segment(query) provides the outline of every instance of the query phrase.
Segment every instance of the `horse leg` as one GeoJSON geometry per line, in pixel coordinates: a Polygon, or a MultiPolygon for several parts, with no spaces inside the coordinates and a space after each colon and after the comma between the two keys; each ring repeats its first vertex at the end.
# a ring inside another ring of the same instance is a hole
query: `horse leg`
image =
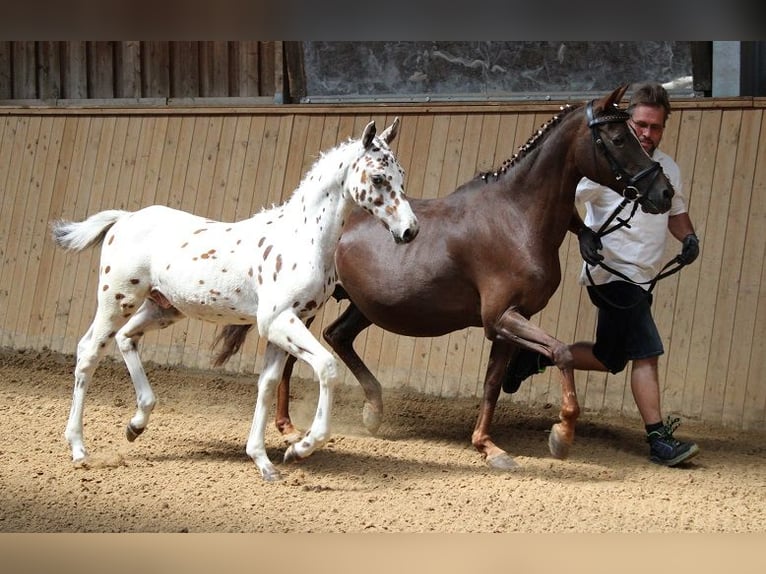
{"type": "Polygon", "coordinates": [[[133,442],[145,429],[148,423],[150,415],[156,403],[156,398],[147,378],[138,351],[138,342],[145,332],[166,327],[182,318],[182,314],[173,307],[162,308],[154,299],[146,299],[138,310],[116,334],[116,341],[128,370],[135,390],[137,409],[126,428],[126,437],[129,442],[133,442]]]}
{"type": "Polygon", "coordinates": [[[562,404],[560,412],[560,422],[553,425],[549,438],[549,449],[552,455],[556,458],[562,459],[567,457],[574,438],[575,424],[580,412],[574,383],[573,358],[568,346],[550,335],[516,311],[509,309],[500,318],[495,326],[496,331],[500,337],[531,350],[536,351],[548,357],[560,369],[562,390],[562,404]]]}
{"type": "Polygon", "coordinates": [[[285,441],[291,444],[297,442],[302,437],[302,433],[294,426],[291,420],[289,412],[290,390],[290,380],[296,360],[295,356],[289,355],[286,362],[282,375],[277,388],[277,399],[275,425],[285,441]]]}
{"type": "MultiPolygon", "coordinates": [[[[337,364],[334,358],[313,335],[303,322],[292,312],[284,312],[273,318],[266,330],[269,341],[298,358],[307,362],[312,368],[319,383],[319,394],[316,412],[309,431],[299,442],[290,445],[284,456],[285,462],[299,460],[307,457],[326,443],[330,435],[330,429],[333,391],[337,376],[337,364]]],[[[280,367],[280,373],[284,368],[284,362],[280,367]]],[[[259,317],[259,326],[264,324],[259,317]]]]}
{"type": "Polygon", "coordinates": [[[363,423],[368,432],[374,435],[379,428],[383,414],[382,388],[379,382],[366,366],[353,347],[353,343],[359,334],[372,324],[351,301],[346,310],[330,325],[326,328],[323,334],[324,338],[343,362],[351,371],[362,387],[365,395],[365,402],[363,407],[362,416],[363,423]]]}
{"type": "Polygon", "coordinates": [[[271,403],[280,373],[283,372],[288,355],[285,351],[269,341],[266,347],[264,358],[264,365],[258,380],[258,390],[254,416],[246,446],[246,451],[258,468],[264,480],[268,482],[281,480],[281,475],[269,459],[265,447],[265,433],[268,411],[268,407],[271,403]]]}
{"type": "Polygon", "coordinates": [[[86,393],[93,375],[99,363],[106,351],[106,346],[109,339],[113,338],[122,321],[110,319],[110,314],[105,312],[100,306],[95,317],[87,332],[78,342],[76,363],[74,374],[75,378],[72,402],[64,435],[71,449],[73,462],[80,464],[87,460],[87,451],[84,445],[83,426],[83,413],[86,393]]]}
{"type": "Polygon", "coordinates": [[[501,388],[502,377],[506,369],[511,351],[510,345],[502,341],[496,341],[492,343],[483,389],[483,396],[480,411],[472,437],[472,444],[484,457],[490,467],[501,470],[513,470],[520,467],[511,456],[492,441],[488,431],[494,415],[501,388]]]}
{"type": "MultiPolygon", "coordinates": [[[[297,442],[302,437],[302,433],[293,425],[289,413],[290,387],[290,381],[296,359],[293,355],[289,355],[277,389],[277,399],[275,425],[285,441],[290,444],[297,442]]],[[[315,316],[306,320],[306,325],[309,329],[315,317],[315,316]]]]}

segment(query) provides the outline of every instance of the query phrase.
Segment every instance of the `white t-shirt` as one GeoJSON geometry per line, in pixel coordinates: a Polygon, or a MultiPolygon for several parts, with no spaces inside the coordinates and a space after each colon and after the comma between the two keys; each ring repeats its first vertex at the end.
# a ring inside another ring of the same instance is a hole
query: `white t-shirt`
{"type": "MultiPolygon", "coordinates": [[[[682,192],[682,185],[679,167],[671,157],[658,149],[653,153],[653,159],[661,164],[663,171],[673,186],[675,192],[669,212],[662,214],[648,214],[638,208],[629,223],[630,227],[625,226],[602,237],[603,249],[599,251],[604,257],[603,262],[638,283],[650,281],[655,277],[662,267],[666,240],[668,236],[668,219],[670,215],[676,215],[687,211],[686,202],[682,192]]],[[[584,224],[597,232],[623,200],[622,196],[613,190],[584,178],[579,182],[576,192],[576,201],[579,208],[585,208],[584,224]]],[[[589,266],[591,276],[595,285],[622,279],[599,266],[589,266]]],[[[579,282],[585,285],[591,284],[585,273],[587,264],[584,263],[579,282]]],[[[623,208],[618,217],[628,217],[633,207],[631,202],[623,208]]],[[[648,290],[650,285],[640,285],[648,290]]],[[[618,221],[613,220],[610,227],[618,221]]]]}

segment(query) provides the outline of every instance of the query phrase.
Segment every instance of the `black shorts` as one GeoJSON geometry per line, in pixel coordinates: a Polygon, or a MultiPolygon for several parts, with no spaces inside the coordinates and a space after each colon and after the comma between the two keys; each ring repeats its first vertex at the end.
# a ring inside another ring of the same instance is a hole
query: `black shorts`
{"type": "Polygon", "coordinates": [[[651,312],[652,295],[638,285],[622,281],[616,281],[601,285],[587,287],[591,300],[598,308],[596,339],[593,349],[594,356],[608,368],[610,372],[617,373],[623,370],[629,360],[649,358],[664,354],[662,341],[651,312]]]}

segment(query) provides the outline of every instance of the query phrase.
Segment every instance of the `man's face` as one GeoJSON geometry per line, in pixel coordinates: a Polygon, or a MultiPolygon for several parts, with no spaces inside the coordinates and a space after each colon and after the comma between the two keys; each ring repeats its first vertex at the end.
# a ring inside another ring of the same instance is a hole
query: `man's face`
{"type": "Polygon", "coordinates": [[[658,146],[662,138],[665,125],[664,115],[664,111],[662,107],[658,107],[645,105],[637,105],[632,112],[630,123],[645,151],[651,155],[658,146]]]}

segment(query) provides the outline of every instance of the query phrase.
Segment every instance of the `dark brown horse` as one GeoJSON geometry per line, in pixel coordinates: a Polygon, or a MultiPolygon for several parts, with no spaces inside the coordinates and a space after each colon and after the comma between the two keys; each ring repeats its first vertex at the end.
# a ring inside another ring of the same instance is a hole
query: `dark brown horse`
{"type": "MultiPolygon", "coordinates": [[[[483,400],[471,441],[492,467],[506,469],[517,466],[512,457],[492,442],[489,431],[504,374],[520,347],[544,354],[560,369],[562,389],[561,420],[550,429],[549,448],[555,458],[565,458],[573,441],[579,407],[575,390],[571,355],[567,346],[528,320],[544,308],[561,281],[559,249],[568,229],[575,232],[583,226],[574,205],[576,187],[582,176],[608,186],[628,199],[636,200],[646,213],[662,213],[669,210],[673,189],[657,164],[645,153],[627,123],[628,114],[617,107],[628,86],[623,86],[601,99],[576,107],[566,106],[495,172],[481,174],[444,198],[410,201],[421,225],[418,241],[395,247],[382,240],[384,230],[359,209],[352,213],[335,254],[340,285],[350,298],[350,306],[324,332],[325,339],[362,384],[366,398],[363,413],[364,425],[374,434],[380,423],[383,407],[380,384],[351,346],[358,335],[373,323],[390,332],[413,337],[434,337],[472,326],[481,326],[492,344],[483,390],[483,400]]],[[[279,393],[277,425],[285,436],[294,431],[288,415],[289,379],[292,365],[288,363],[279,393]]]]}

